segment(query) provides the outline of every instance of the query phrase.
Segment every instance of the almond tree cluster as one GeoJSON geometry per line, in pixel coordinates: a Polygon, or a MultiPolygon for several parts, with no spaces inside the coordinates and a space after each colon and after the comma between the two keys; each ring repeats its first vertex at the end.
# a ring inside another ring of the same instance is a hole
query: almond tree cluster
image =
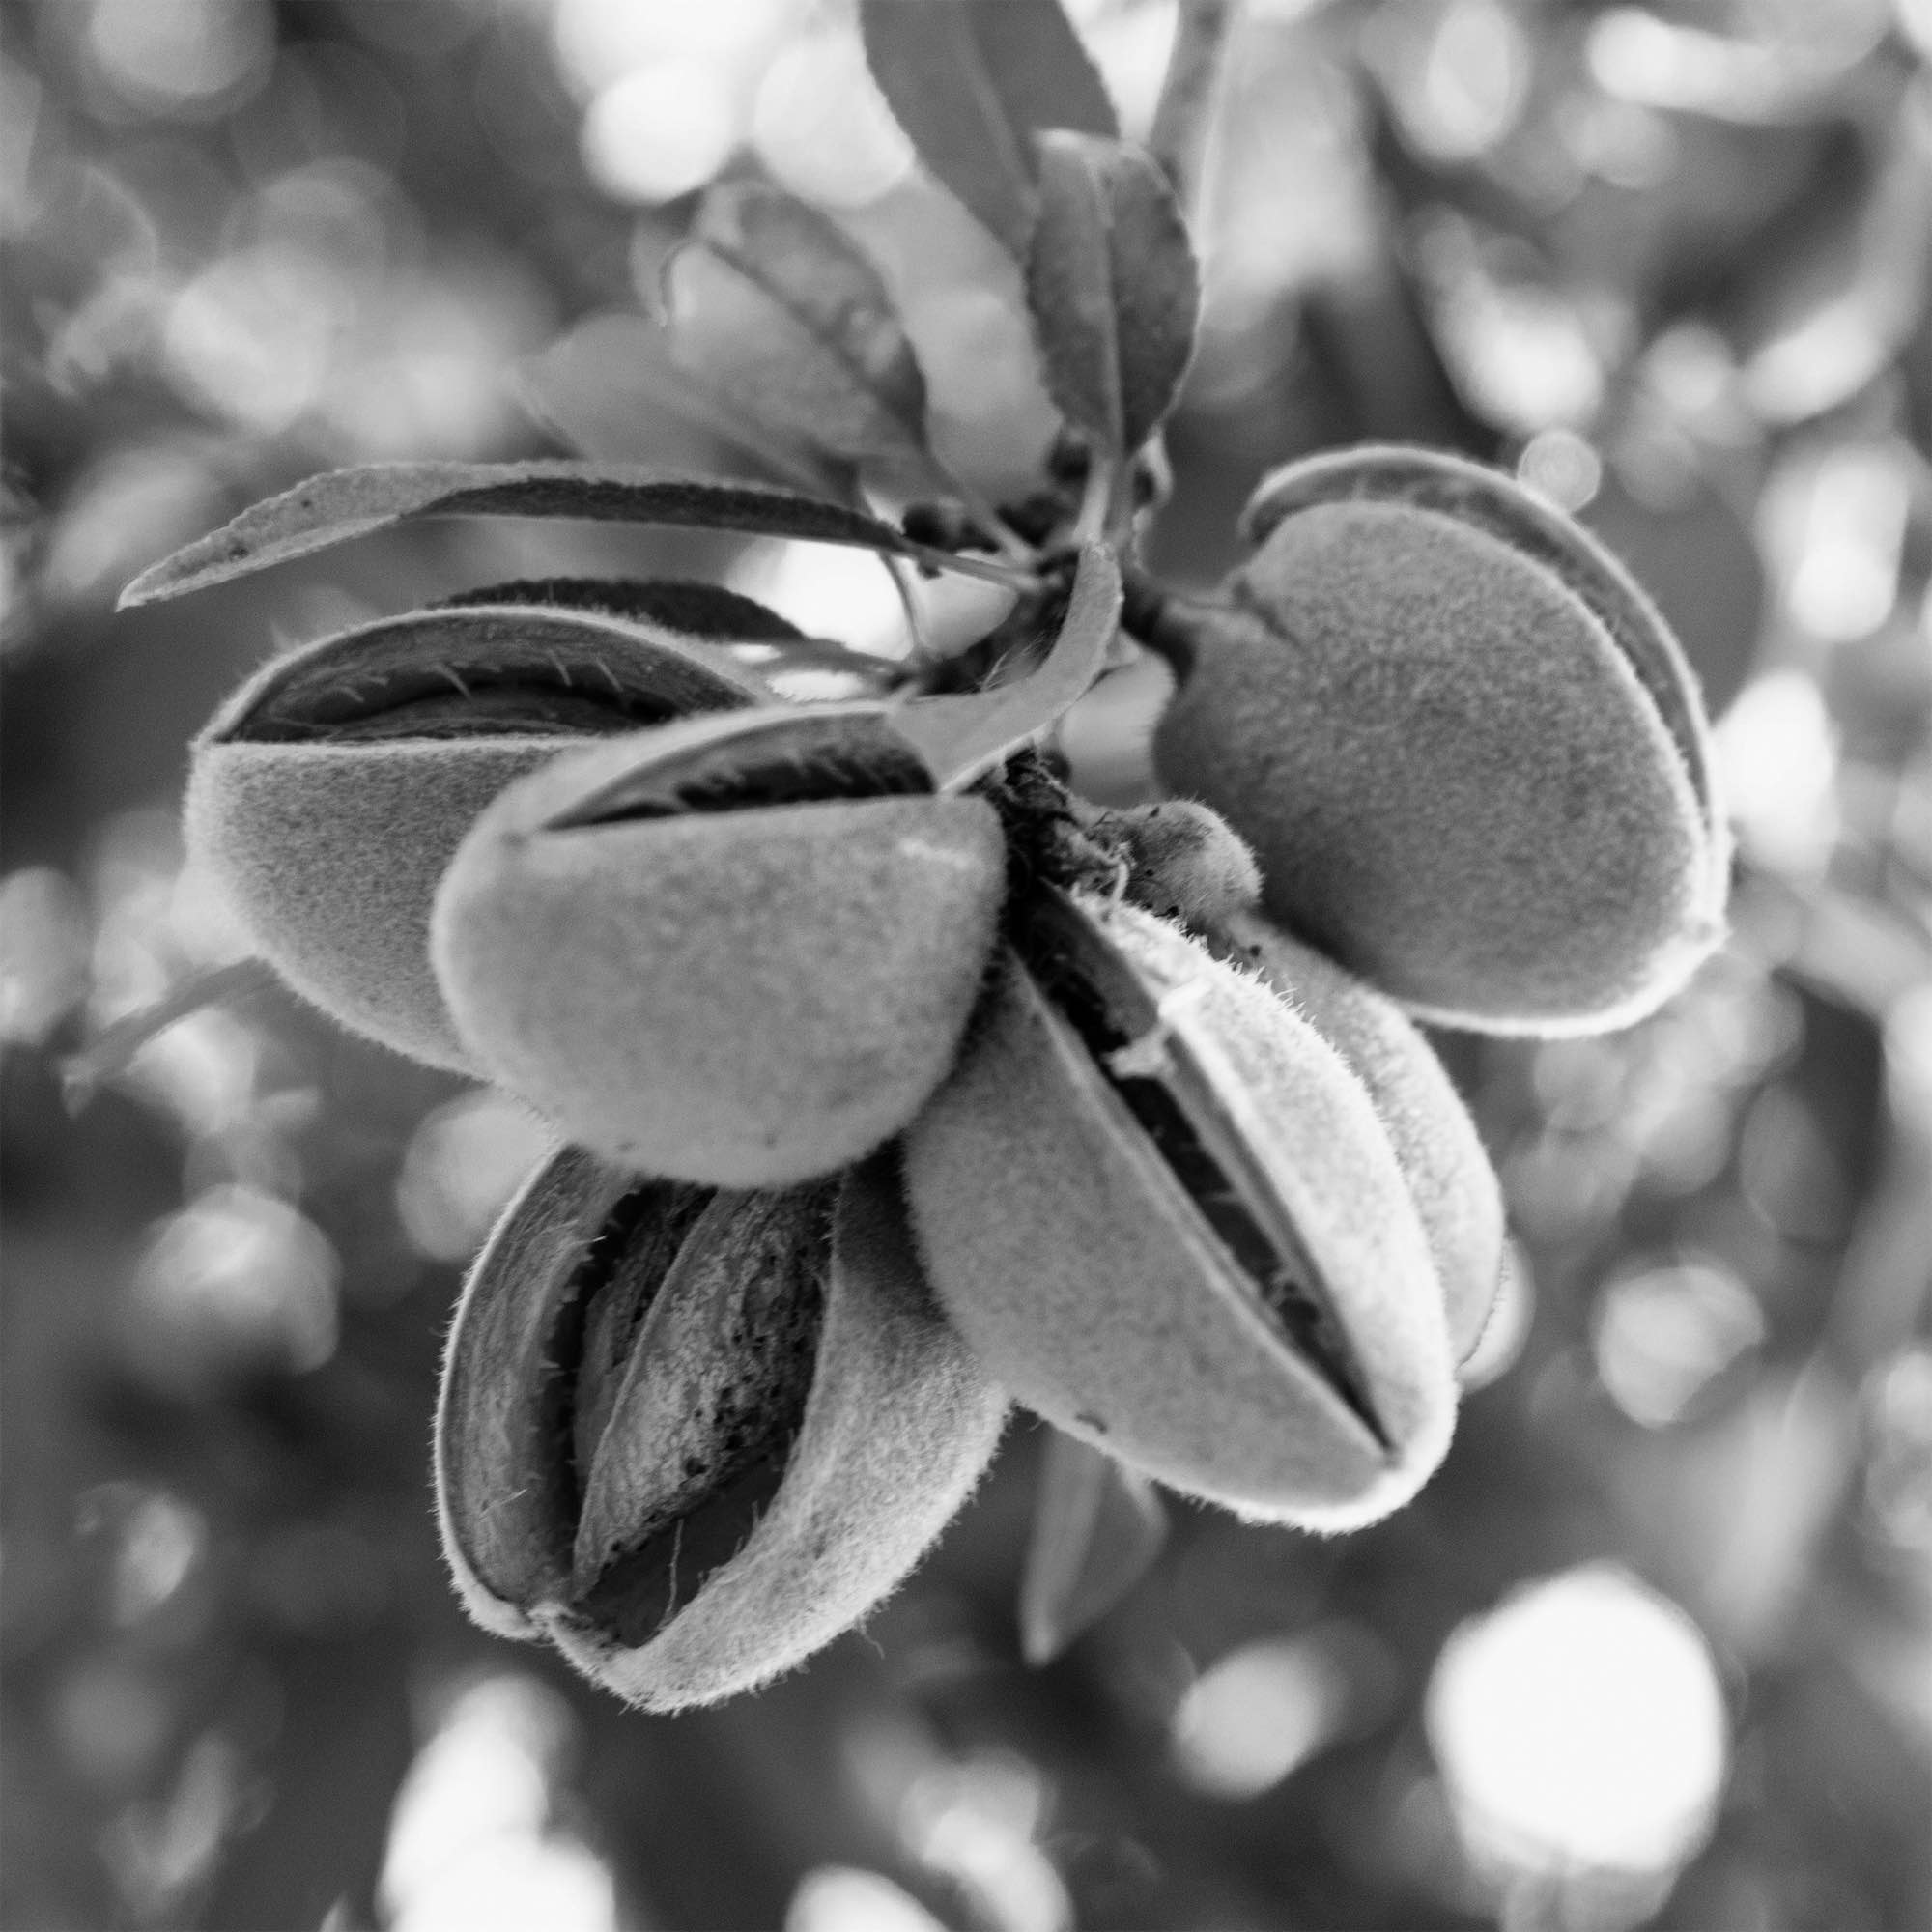
{"type": "Polygon", "coordinates": [[[462,1598],[487,1629],[553,1641],[589,1676],[654,1709],[714,1701],[790,1667],[870,1611],[972,1492],[1014,1403],[1052,1423],[1132,1495],[1151,1480],[1261,1520],[1341,1532],[1400,1507],[1438,1464],[1504,1261],[1500,1193],[1473,1125],[1414,1019],[1506,1035],[1601,1032],[1652,1012],[1721,938],[1728,865],[1695,685],[1655,607],[1594,539],[1505,476],[1427,449],[1371,445],[1296,463],[1267,479],[1245,512],[1249,556],[1211,596],[1180,596],[1148,573],[1140,544],[1162,500],[1159,431],[1188,366],[1201,282],[1167,155],[1122,141],[1104,91],[1052,1],[922,9],[880,0],[862,11],[873,72],[927,165],[1015,256],[1064,434],[1034,495],[994,505],[946,471],[925,443],[923,378],[878,270],[838,225],[775,185],[737,181],[711,191],[666,276],[667,327],[695,394],[786,455],[795,489],[575,462],[374,467],[318,476],[155,566],[127,601],[180,595],[410,518],[494,514],[684,526],[870,549],[890,572],[965,572],[1011,591],[1009,614],[962,652],[871,659],[712,582],[562,579],[497,583],[297,648],[244,685],[196,743],[187,838],[277,974],[357,1034],[514,1093],[554,1124],[559,1151],[529,1179],[476,1263],[451,1332],[436,1435],[443,1544],[462,1598]],[[1059,723],[1111,668],[1140,650],[1169,662],[1176,690],[1152,738],[1158,792],[1132,806],[1083,798],[1056,746],[1059,723]],[[819,703],[780,697],[775,674],[838,668],[851,695],[819,703]]]}

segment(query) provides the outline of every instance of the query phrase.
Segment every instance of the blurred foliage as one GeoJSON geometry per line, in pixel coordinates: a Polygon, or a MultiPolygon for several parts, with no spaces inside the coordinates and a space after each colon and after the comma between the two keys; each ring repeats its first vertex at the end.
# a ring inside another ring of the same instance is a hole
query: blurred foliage
{"type": "MultiPolygon", "coordinates": [[[[760,168],[842,219],[888,271],[931,382],[935,437],[989,493],[1022,482],[1052,433],[1009,266],[914,169],[830,0],[42,0],[0,15],[0,229],[6,240],[5,829],[0,832],[0,1122],[5,1157],[4,1922],[10,1926],[969,1928],[1364,1926],[1906,1928],[1926,1914],[1932,1760],[1932,11],[1920,0],[1722,0],[1644,7],[1470,0],[1247,0],[1208,197],[1206,336],[1169,441],[1179,483],[1154,560],[1179,582],[1209,582],[1234,554],[1233,513],[1267,466],[1363,437],[1430,441],[1508,466],[1595,525],[1663,602],[1706,680],[1742,848],[1734,943],[1676,1006],[1620,1037],[1541,1045],[1442,1039],[1506,1179],[1520,1263],[1445,1470],[1415,1504],[1374,1531],[1327,1542],[1187,1511],[1152,1580],[1056,1664],[1022,1666],[1013,1601],[1041,1440],[1026,1427],[935,1558],[870,1626],[768,1694],[696,1717],[641,1719],[462,1622],[435,1555],[426,1456],[439,1337],[463,1260],[537,1150],[520,1113],[339,1037],[273,992],[194,1013],[81,1105],[60,1068],[98,1029],[236,954],[237,941],[180,866],[172,820],[186,737],[270,644],[476,581],[625,563],[729,575],[812,628],[865,645],[897,624],[883,574],[842,554],[559,529],[420,530],[116,622],[111,598],[133,570],[258,496],[339,461],[554,450],[742,464],[686,415],[641,315],[699,185],[760,168]]],[[[1146,128],[1174,20],[1170,0],[1087,0],[1073,8],[1133,130],[1146,128]]],[[[1068,727],[1091,772],[1131,775],[1158,676],[1130,666],[1068,727]]]]}

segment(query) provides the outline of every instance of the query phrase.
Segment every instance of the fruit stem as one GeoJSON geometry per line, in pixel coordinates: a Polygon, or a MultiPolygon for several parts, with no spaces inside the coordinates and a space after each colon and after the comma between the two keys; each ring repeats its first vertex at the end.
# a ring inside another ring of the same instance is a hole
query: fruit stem
{"type": "Polygon", "coordinates": [[[1138,566],[1128,563],[1123,568],[1123,601],[1120,627],[1131,638],[1165,660],[1172,667],[1178,679],[1185,679],[1200,654],[1199,637],[1208,614],[1208,607],[1180,598],[1138,566]]]}

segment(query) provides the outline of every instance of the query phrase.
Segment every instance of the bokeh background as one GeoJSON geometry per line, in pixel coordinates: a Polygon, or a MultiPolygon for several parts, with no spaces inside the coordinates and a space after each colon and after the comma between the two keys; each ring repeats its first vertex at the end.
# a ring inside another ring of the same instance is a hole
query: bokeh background
{"type": "MultiPolygon", "coordinates": [[[[1504,1177],[1520,1258],[1443,1474],[1393,1521],[1340,1541],[1256,1529],[1182,1505],[1151,1579],[1053,1665],[1022,1666],[1013,1605],[1042,1441],[1017,1425],[989,1486],[871,1626],[766,1695],[696,1717],[641,1719],[461,1620],[438,1567],[426,1478],[436,1351],[465,1259],[539,1149],[513,1108],[347,1039],[275,993],[195,1011],[86,1096],[62,1075],[86,1041],[240,950],[209,895],[181,874],[175,817],[185,742],[232,681],[277,645],[474,582],[609,566],[729,577],[818,632],[891,650],[898,623],[883,573],[854,554],[557,527],[432,526],[120,619],[111,602],[137,567],[317,468],[374,458],[588,453],[742,468],[685,415],[647,317],[659,265],[707,180],[760,169],[848,223],[900,292],[946,455],[993,493],[1022,488],[1052,432],[1009,266],[921,174],[866,79],[848,9],[818,0],[7,0],[0,82],[0,233],[5,235],[5,824],[0,836],[0,1092],[5,1163],[4,1892],[7,1927],[779,1928],[800,1932],[1456,1927],[1838,1932],[1925,1924],[1932,1797],[1932,8],[1923,0],[1747,0],[1601,7],[1530,0],[1248,0],[1201,225],[1209,289],[1202,347],[1169,441],[1179,484],[1152,554],[1179,582],[1209,583],[1234,554],[1233,515],[1267,466],[1359,438],[1420,440],[1510,467],[1600,529],[1673,615],[1707,685],[1742,852],[1733,943],[1671,1009],[1620,1037],[1539,1046],[1442,1039],[1504,1177]]],[[[1174,21],[1172,0],[1079,0],[1073,11],[1133,129],[1147,123],[1174,21]]],[[[1068,730],[1098,784],[1130,785],[1158,669],[1126,667],[1068,730]]]]}

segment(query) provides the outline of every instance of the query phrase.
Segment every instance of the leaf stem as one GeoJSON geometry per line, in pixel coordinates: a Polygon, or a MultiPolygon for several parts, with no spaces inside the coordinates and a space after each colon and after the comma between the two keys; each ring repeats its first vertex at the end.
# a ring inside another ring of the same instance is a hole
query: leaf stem
{"type": "Polygon", "coordinates": [[[932,654],[911,572],[905,560],[881,552],[880,559],[890,577],[906,624],[912,667],[922,669],[931,662],[932,654]]]}
{"type": "Polygon", "coordinates": [[[1174,188],[1184,213],[1193,215],[1201,189],[1217,82],[1223,52],[1239,7],[1239,0],[1180,0],[1175,38],[1147,146],[1174,188]]]}
{"type": "Polygon", "coordinates": [[[1025,591],[1039,588],[1041,581],[1034,571],[986,558],[964,554],[906,541],[896,554],[936,569],[975,578],[1008,588],[1025,591]]]}
{"type": "Polygon", "coordinates": [[[1098,541],[1103,535],[1112,536],[1113,511],[1117,497],[1117,486],[1126,466],[1117,462],[1111,453],[1096,446],[1094,450],[1083,487],[1082,498],[1071,539],[1076,546],[1098,541]]]}

